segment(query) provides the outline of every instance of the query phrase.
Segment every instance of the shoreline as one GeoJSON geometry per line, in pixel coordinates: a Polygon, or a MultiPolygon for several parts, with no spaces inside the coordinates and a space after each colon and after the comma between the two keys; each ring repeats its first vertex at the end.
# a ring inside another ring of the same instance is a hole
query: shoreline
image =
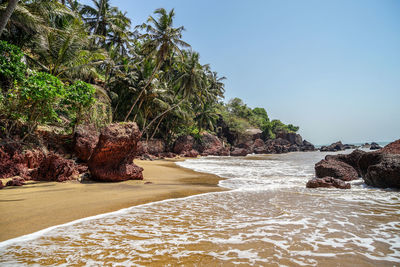
{"type": "Polygon", "coordinates": [[[84,183],[73,181],[63,183],[51,182],[31,182],[21,187],[6,187],[0,191],[0,208],[1,212],[0,227],[0,242],[20,237],[47,229],[79,220],[136,206],[169,199],[180,198],[211,192],[227,191],[218,185],[219,181],[224,179],[216,175],[194,171],[174,164],[178,160],[160,160],[152,161],[134,160],[135,164],[143,168],[144,180],[132,180],[116,183],[100,183],[96,182],[84,183]]]}

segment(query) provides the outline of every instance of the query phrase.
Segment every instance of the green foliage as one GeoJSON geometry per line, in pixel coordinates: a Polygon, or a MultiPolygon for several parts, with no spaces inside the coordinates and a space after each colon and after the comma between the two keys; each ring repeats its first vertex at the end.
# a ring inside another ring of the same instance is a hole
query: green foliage
{"type": "Polygon", "coordinates": [[[71,85],[67,87],[64,98],[62,102],[67,108],[74,116],[76,120],[71,124],[74,126],[80,124],[83,116],[93,104],[94,104],[95,100],[94,96],[96,91],[93,86],[85,82],[77,80],[71,85]]]}
{"type": "Polygon", "coordinates": [[[39,123],[46,123],[59,119],[56,110],[59,106],[61,99],[64,97],[65,91],[63,83],[56,77],[55,77],[50,74],[42,72],[38,72],[28,77],[24,84],[19,89],[20,100],[26,111],[26,119],[28,123],[36,126],[39,123]]]}
{"type": "Polygon", "coordinates": [[[0,41],[0,86],[3,90],[7,90],[13,86],[14,82],[20,82],[24,79],[26,71],[26,65],[22,62],[23,57],[23,53],[22,53],[21,49],[16,46],[9,44],[5,41],[0,41]]]}

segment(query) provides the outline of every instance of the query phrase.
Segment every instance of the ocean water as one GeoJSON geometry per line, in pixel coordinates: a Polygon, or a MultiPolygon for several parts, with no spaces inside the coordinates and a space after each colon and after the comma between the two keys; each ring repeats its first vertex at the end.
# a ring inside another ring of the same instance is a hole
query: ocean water
{"type": "Polygon", "coordinates": [[[215,174],[225,178],[219,185],[232,190],[224,192],[211,193],[180,199],[169,200],[133,207],[116,212],[85,219],[49,229],[27,236],[0,243],[0,266],[41,265],[78,266],[82,265],[97,266],[264,266],[400,266],[400,191],[369,188],[360,180],[352,181],[352,190],[322,189],[306,189],[305,184],[314,174],[314,164],[328,154],[319,152],[298,152],[279,155],[252,155],[245,157],[205,157],[177,163],[183,167],[215,174]]]}

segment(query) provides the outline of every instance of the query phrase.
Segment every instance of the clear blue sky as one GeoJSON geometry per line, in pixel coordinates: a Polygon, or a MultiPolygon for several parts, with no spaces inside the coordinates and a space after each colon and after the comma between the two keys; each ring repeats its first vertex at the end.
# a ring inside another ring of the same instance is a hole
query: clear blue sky
{"type": "Polygon", "coordinates": [[[127,12],[134,25],[142,23],[156,8],[163,7],[167,9],[175,8],[176,15],[175,26],[185,26],[184,40],[191,44],[193,49],[199,52],[203,64],[209,63],[222,76],[226,76],[226,101],[234,97],[240,97],[251,107],[264,107],[272,119],[279,118],[285,123],[292,123],[300,126],[300,134],[306,139],[316,144],[324,144],[339,140],[346,142],[381,141],[389,141],[400,138],[400,0],[349,0],[321,1],[251,0],[247,1],[227,0],[150,0],[146,1],[126,0],[113,0],[112,4],[127,12]]]}

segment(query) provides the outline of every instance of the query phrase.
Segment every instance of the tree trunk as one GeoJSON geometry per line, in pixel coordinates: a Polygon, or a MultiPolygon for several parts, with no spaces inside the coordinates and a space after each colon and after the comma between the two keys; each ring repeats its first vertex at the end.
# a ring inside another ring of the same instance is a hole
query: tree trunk
{"type": "Polygon", "coordinates": [[[160,118],[159,122],[158,122],[154,131],[151,137],[149,138],[152,139],[153,139],[159,127],[159,126],[164,118],[165,118],[165,114],[164,116],[160,118]]]}
{"type": "Polygon", "coordinates": [[[174,105],[159,115],[149,123],[146,127],[145,129],[144,127],[143,133],[147,131],[150,126],[158,119],[162,116],[166,114],[172,110],[180,105],[185,99],[182,99],[180,102],[174,105]]]}
{"type": "Polygon", "coordinates": [[[0,18],[0,36],[1,36],[10,18],[16,7],[19,0],[9,0],[8,4],[6,9],[0,18]]]}
{"type": "Polygon", "coordinates": [[[161,66],[161,61],[157,64],[156,68],[153,72],[150,78],[144,87],[141,91],[133,104],[130,109],[124,120],[126,122],[128,118],[133,110],[133,109],[136,105],[139,99],[144,92],[150,84],[154,77],[156,72],[158,71],[161,66]]]}

